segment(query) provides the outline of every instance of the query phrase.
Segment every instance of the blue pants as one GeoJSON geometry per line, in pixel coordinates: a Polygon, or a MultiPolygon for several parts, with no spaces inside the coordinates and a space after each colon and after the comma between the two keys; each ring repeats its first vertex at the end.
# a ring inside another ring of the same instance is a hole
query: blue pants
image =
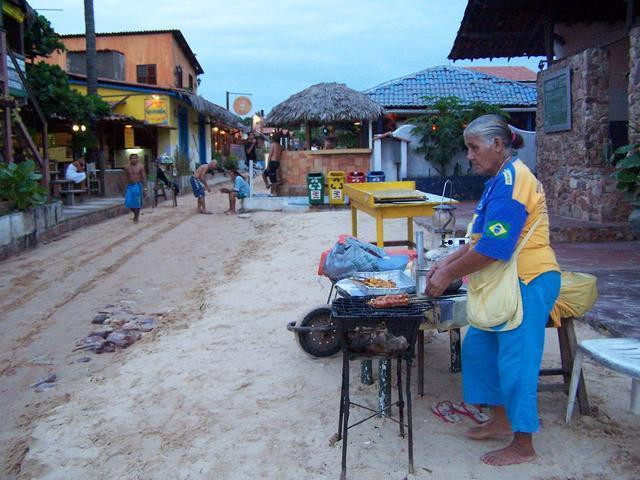
{"type": "Polygon", "coordinates": [[[544,346],[545,330],[549,315],[560,290],[560,272],[545,272],[526,285],[520,282],[523,305],[523,320],[520,326],[512,330],[503,332],[492,332],[469,327],[462,346],[462,368],[463,394],[465,402],[475,404],[503,405],[514,432],[532,433],[540,429],[537,411],[537,384],[544,346]]]}

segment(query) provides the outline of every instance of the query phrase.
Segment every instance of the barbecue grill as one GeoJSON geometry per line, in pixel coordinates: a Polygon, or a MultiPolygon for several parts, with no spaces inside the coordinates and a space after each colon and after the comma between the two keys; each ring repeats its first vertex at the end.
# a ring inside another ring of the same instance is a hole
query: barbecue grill
{"type": "Polygon", "coordinates": [[[377,416],[384,416],[399,424],[400,435],[405,438],[404,429],[408,430],[408,448],[409,472],[414,474],[413,455],[413,437],[410,381],[414,345],[420,324],[424,319],[424,313],[434,307],[432,301],[410,295],[409,305],[384,308],[374,308],[367,304],[372,297],[345,297],[334,299],[331,308],[331,318],[337,324],[338,336],[343,355],[342,381],[339,420],[337,439],[342,441],[342,456],[341,479],[346,479],[347,433],[349,429],[377,416]],[[349,394],[349,360],[367,358],[380,357],[390,360],[397,359],[397,378],[398,400],[390,405],[387,410],[375,410],[351,401],[349,394]],[[350,406],[355,406],[371,412],[369,416],[351,425],[348,424],[350,406]],[[405,379],[407,414],[407,424],[404,423],[404,402],[402,388],[402,358],[406,363],[406,374],[405,379]],[[399,406],[399,420],[388,417],[387,413],[392,406],[399,406]]]}

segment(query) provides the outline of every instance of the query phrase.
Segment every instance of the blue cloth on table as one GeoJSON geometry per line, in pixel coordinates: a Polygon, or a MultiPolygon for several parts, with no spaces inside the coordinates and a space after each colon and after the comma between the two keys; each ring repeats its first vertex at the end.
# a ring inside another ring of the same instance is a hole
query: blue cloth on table
{"type": "Polygon", "coordinates": [[[142,199],[143,187],[141,182],[136,183],[131,183],[127,185],[125,196],[125,208],[138,209],[142,208],[142,199]]]}

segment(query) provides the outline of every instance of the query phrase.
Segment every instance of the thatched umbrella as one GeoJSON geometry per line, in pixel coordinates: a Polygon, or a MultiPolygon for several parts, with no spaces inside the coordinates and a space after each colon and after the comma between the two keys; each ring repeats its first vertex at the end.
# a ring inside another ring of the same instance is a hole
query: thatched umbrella
{"type": "Polygon", "coordinates": [[[293,95],[286,100],[277,105],[270,111],[265,120],[266,125],[277,127],[306,124],[306,137],[307,148],[310,148],[311,138],[311,126],[340,122],[367,120],[374,120],[384,114],[384,108],[364,94],[349,88],[345,84],[333,83],[320,83],[309,87],[304,90],[293,95]]]}

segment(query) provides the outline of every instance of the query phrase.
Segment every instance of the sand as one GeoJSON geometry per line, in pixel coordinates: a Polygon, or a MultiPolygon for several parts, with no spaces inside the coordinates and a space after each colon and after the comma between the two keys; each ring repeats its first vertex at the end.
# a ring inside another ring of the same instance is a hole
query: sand
{"type": "MultiPolygon", "coordinates": [[[[0,264],[0,377],[2,478],[37,479],[320,479],[340,477],[340,443],[332,447],[328,441],[337,429],[341,358],[312,359],[301,351],[285,325],[326,301],[330,283],[316,274],[319,254],[350,228],[349,210],[290,214],[261,211],[243,219],[222,214],[227,207],[224,197],[216,193],[208,202],[215,215],[196,215],[194,199],[182,196],[177,210],[165,205],[144,211],[138,226],[125,216],[83,229],[0,264]],[[91,330],[91,318],[108,305],[125,306],[140,314],[157,314],[159,327],[127,350],[99,355],[73,351],[76,342],[91,330]],[[28,386],[51,372],[59,377],[55,387],[38,394],[28,386]],[[88,355],[90,363],[75,362],[88,355]]],[[[566,394],[541,393],[539,402],[543,428],[534,440],[540,458],[529,464],[502,468],[488,467],[479,461],[480,454],[503,445],[504,441],[470,442],[461,435],[471,423],[445,424],[429,411],[435,400],[460,400],[460,375],[448,372],[448,335],[429,332],[426,345],[425,396],[419,398],[413,375],[414,436],[416,473],[407,478],[434,479],[640,479],[640,418],[627,412],[631,380],[589,363],[584,367],[591,401],[597,411],[596,417],[577,417],[565,426],[566,394]]],[[[350,430],[348,476],[354,479],[401,479],[407,477],[406,441],[399,437],[396,423],[376,418],[350,430]]],[[[377,387],[358,384],[359,362],[351,362],[352,396],[365,404],[375,406],[377,387]]],[[[556,332],[548,330],[544,366],[559,365],[556,332]]],[[[385,223],[386,238],[401,239],[406,230],[403,220],[385,223]]],[[[360,215],[360,237],[374,239],[374,224],[367,216],[360,215]]],[[[577,325],[578,340],[599,336],[587,326],[577,325]]],[[[352,419],[362,418],[363,413],[353,410],[352,419]]]]}

